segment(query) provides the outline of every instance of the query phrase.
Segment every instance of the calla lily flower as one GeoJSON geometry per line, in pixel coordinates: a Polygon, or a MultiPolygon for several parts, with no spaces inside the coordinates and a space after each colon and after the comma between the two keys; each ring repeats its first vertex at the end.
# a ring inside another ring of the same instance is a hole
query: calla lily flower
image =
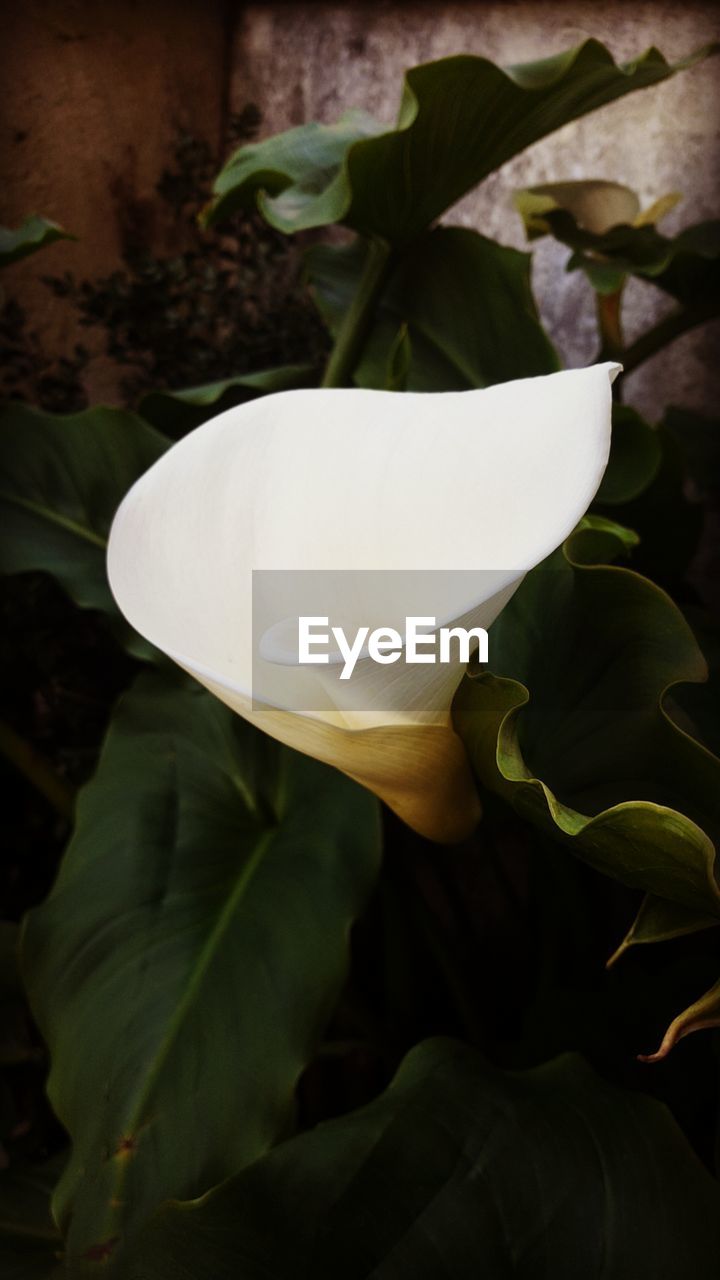
{"type": "Polygon", "coordinates": [[[331,573],[339,586],[344,614],[354,624],[392,625],[408,611],[436,616],[439,623],[488,628],[526,574],[561,543],[584,514],[600,483],[610,450],[611,382],[621,366],[606,364],[464,392],[426,394],[344,389],[297,390],[268,396],[221,413],[174,445],[129,491],[115,516],[108,547],[108,573],[117,604],[133,626],[225,703],[276,739],[340,769],[375,792],[408,824],[429,838],[448,842],[467,836],[479,817],[479,802],[462,743],[452,728],[450,707],[466,665],[459,659],[446,665],[378,665],[364,652],[349,685],[338,679],[338,665],[302,667],[286,656],[276,628],[262,638],[263,664],[278,680],[259,696],[253,675],[258,661],[252,623],[254,571],[331,573]],[[429,575],[428,602],[418,597],[418,569],[429,575]]]}
{"type": "Polygon", "coordinates": [[[681,199],[680,193],[670,193],[659,198],[643,211],[639,197],[631,188],[619,183],[602,179],[585,179],[538,185],[515,193],[514,202],[525,223],[525,228],[529,239],[548,234],[550,227],[544,215],[560,209],[569,213],[583,230],[601,236],[617,225],[641,226],[655,224],[669,212],[681,199]]]}

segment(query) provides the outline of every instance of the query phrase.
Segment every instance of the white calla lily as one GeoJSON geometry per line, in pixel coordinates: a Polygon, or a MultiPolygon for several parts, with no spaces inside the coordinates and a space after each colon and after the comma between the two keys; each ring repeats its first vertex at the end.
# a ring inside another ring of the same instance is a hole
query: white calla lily
{"type": "Polygon", "coordinates": [[[610,451],[611,381],[621,366],[606,364],[467,392],[422,394],[343,389],[300,390],[271,395],[220,414],[173,446],[130,490],[115,516],[108,551],[108,573],[117,604],[134,627],[236,711],[279,740],[337,767],[374,791],[414,828],[433,839],[452,841],[468,833],[479,816],[478,800],[462,744],[452,729],[449,707],[465,667],[458,661],[450,665],[380,666],[361,656],[354,684],[341,684],[337,667],[300,667],[282,654],[283,638],[274,631],[264,637],[265,660],[277,675],[272,694],[259,697],[254,682],[253,571],[331,571],[343,599],[343,611],[354,624],[391,625],[411,612],[434,614],[440,622],[488,628],[526,573],[560,544],[586,510],[600,482],[610,451]],[[417,597],[416,570],[432,571],[432,600],[417,597]]]}
{"type": "Polygon", "coordinates": [[[571,214],[580,228],[597,235],[603,235],[614,227],[620,225],[638,226],[655,224],[676,206],[681,197],[678,193],[670,193],[655,200],[649,208],[642,210],[639,195],[626,185],[603,179],[584,179],[538,185],[515,193],[513,202],[524,220],[529,239],[547,234],[551,228],[543,215],[562,209],[571,214]]]}

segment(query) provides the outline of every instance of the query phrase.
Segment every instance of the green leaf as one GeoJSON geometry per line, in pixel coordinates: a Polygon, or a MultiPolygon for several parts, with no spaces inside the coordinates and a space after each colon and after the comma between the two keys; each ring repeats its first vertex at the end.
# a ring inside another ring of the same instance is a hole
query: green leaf
{"type": "Polygon", "coordinates": [[[0,571],[8,574],[41,569],[53,575],[80,606],[102,610],[115,621],[132,652],[147,658],[153,649],[132,631],[119,616],[106,579],[105,554],[108,531],[116,509],[128,488],[163,453],[168,441],[134,414],[113,408],[97,408],[71,415],[53,415],[17,403],[0,409],[0,514],[3,528],[0,571]]]}
{"type": "Polygon", "coordinates": [[[56,223],[40,216],[34,215],[26,218],[20,226],[14,229],[0,226],[0,268],[8,266],[37,251],[59,239],[76,240],[75,236],[67,232],[56,223]]]}
{"type": "MultiPolygon", "coordinates": [[[[692,620],[709,666],[709,681],[701,686],[691,684],[676,687],[667,701],[672,714],[712,750],[717,750],[718,741],[718,641],[715,627],[708,631],[704,624],[703,614],[694,610],[692,620]]],[[[609,963],[616,963],[631,947],[668,941],[717,926],[719,922],[716,916],[702,913],[649,894],[643,901],[631,927],[609,963]]],[[[710,1018],[720,1007],[716,990],[702,997],[674,1019],[666,1033],[659,1051],[660,1058],[666,1056],[682,1036],[705,1026],[716,1025],[710,1018]]]]}
{"type": "Polygon", "coordinates": [[[213,416],[256,395],[282,391],[311,385],[314,369],[308,365],[290,365],[256,372],[238,375],[212,383],[176,391],[153,391],[146,394],[139,403],[138,412],[147,421],[173,439],[177,439],[213,416]]]}
{"type": "Polygon", "coordinates": [[[713,927],[717,927],[720,922],[716,916],[702,913],[674,902],[649,894],[644,899],[633,923],[625,938],[608,962],[608,966],[614,964],[631,946],[668,941],[713,927]]]}
{"type": "Polygon", "coordinates": [[[606,518],[593,514],[589,514],[582,518],[574,532],[573,541],[573,559],[576,564],[609,564],[619,558],[624,558],[631,554],[640,542],[638,536],[634,531],[606,518]]]}
{"type": "Polygon", "coordinates": [[[567,264],[568,273],[582,268],[596,292],[603,294],[617,292],[628,274],[648,278],[658,277],[667,266],[672,255],[672,243],[652,226],[617,226],[601,235],[595,235],[578,227],[569,213],[548,214],[547,220],[553,236],[562,243],[575,250],[567,264]]]}
{"type": "MultiPolygon", "coordinates": [[[[500,245],[468,229],[438,228],[426,234],[403,255],[387,285],[375,322],[354,377],[358,385],[382,389],[386,386],[388,362],[399,327],[405,323],[411,345],[406,387],[413,391],[459,390],[552,372],[559,367],[557,356],[539,321],[530,281],[531,255],[500,245]]],[[[365,251],[361,241],[345,247],[318,246],[307,254],[308,271],[320,309],[333,334],[337,332],[356,292],[363,267],[365,251]]]]}
{"type": "Polygon", "coordinates": [[[669,255],[667,265],[658,273],[647,273],[652,282],[690,309],[704,309],[709,316],[717,314],[720,301],[720,219],[698,224],[683,231],[671,242],[672,251],[669,255]]]}
{"type": "Polygon", "coordinates": [[[700,681],[706,677],[706,664],[681,613],[657,586],[624,568],[576,564],[571,541],[528,577],[490,631],[489,669],[479,669],[462,683],[454,704],[454,718],[480,781],[512,804],[524,817],[601,872],[695,912],[720,919],[714,843],[720,831],[720,761],[676,726],[662,704],[668,689],[677,681],[700,681]]]}
{"type": "Polygon", "coordinates": [[[379,865],[378,805],[368,793],[342,775],[265,738],[203,690],[147,672],[118,705],[95,777],[80,794],[75,832],[49,900],[27,917],[22,948],[23,971],[30,1001],[51,1053],[50,1098],[73,1141],[73,1156],[54,1205],[73,1262],[99,1266],[166,1196],[195,1197],[267,1150],[292,1122],[294,1086],[316,1045],[345,975],[350,923],[363,907],[379,865]]]}
{"type": "MultiPolygon", "coordinates": [[[[374,389],[385,389],[388,382],[389,366],[402,327],[407,335],[406,351],[409,361],[405,376],[405,390],[429,389],[436,384],[447,389],[465,389],[466,379],[417,333],[412,333],[401,308],[399,312],[387,306],[387,292],[380,300],[354,373],[354,381],[357,385],[374,389]]],[[[322,244],[310,247],[305,254],[306,269],[317,307],[333,338],[337,339],[344,320],[351,307],[363,276],[368,248],[358,236],[350,245],[336,246],[322,244]]]]}
{"type": "Polygon", "coordinates": [[[22,1163],[0,1172],[0,1267],[4,1280],[48,1280],[55,1275],[62,1247],[61,1235],[53,1223],[50,1211],[51,1194],[65,1161],[64,1154],[42,1163],[22,1163]]]}
{"type": "Polygon", "coordinates": [[[297,230],[338,220],[332,217],[316,220],[315,206],[323,204],[327,189],[340,170],[348,151],[355,143],[383,132],[384,127],[363,111],[351,110],[344,113],[335,125],[323,125],[311,122],[261,141],[240,147],[228,160],[215,181],[212,200],[201,215],[200,222],[206,226],[211,226],[245,208],[259,207],[269,223],[281,230],[297,230]],[[274,205],[279,197],[282,201],[278,210],[274,205]]]}
{"type": "Polygon", "coordinates": [[[523,1073],[498,1071],[474,1051],[452,1041],[430,1041],[410,1052],[391,1087],[371,1105],[290,1141],[199,1203],[166,1207],[145,1232],[127,1280],[321,1280],[475,1280],[479,1277],[568,1280],[652,1276],[654,1280],[713,1280],[720,1243],[720,1190],[692,1152],[668,1111],[656,1101],[606,1085],[580,1058],[568,1055],[523,1073]]]}
{"type": "Polygon", "coordinates": [[[616,64],[607,48],[594,39],[548,59],[502,69],[483,57],[459,55],[416,67],[406,73],[397,126],[376,136],[379,126],[363,117],[346,116],[334,127],[309,125],[236,151],[217,179],[214,200],[204,217],[211,224],[256,201],[267,221],[287,233],[342,221],[362,234],[379,236],[397,245],[412,240],[480,181],[531,144],[564,125],[632,91],[659,83],[717,50],[711,45],[671,66],[654,47],[629,64],[616,64]]]}
{"type": "Polygon", "coordinates": [[[663,456],[662,440],[657,430],[645,422],[637,412],[628,406],[616,403],[613,407],[611,452],[608,464],[595,500],[597,504],[613,506],[628,502],[637,497],[651,485],[659,470],[663,456]]]}

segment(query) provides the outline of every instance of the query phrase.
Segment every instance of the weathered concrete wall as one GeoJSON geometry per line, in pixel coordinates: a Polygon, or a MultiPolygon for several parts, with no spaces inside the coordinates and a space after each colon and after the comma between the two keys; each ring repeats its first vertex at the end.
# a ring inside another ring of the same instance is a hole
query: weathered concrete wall
{"type": "MultiPolygon", "coordinates": [[[[550,54],[594,35],[606,42],[618,58],[630,58],[654,42],[673,59],[720,33],[718,5],[614,0],[602,6],[587,2],[451,3],[389,2],[232,4],[208,0],[25,0],[5,22],[0,65],[4,103],[1,144],[4,172],[0,221],[13,224],[30,211],[54,217],[80,236],[78,245],[58,245],[6,275],[50,343],[68,349],[87,332],[74,333],[65,307],[34,282],[39,273],[105,274],[116,265],[128,221],[158,249],[169,234],[154,187],[169,158],[178,125],[214,142],[220,139],[224,114],[254,100],[262,110],[266,134],[309,119],[333,120],[345,106],[360,105],[391,123],[396,110],[405,66],[465,50],[510,63],[550,54]]],[[[521,247],[522,231],[509,199],[514,187],[566,177],[605,176],[630,183],[646,202],[669,190],[683,190],[686,200],[666,221],[669,230],[715,214],[719,186],[717,61],[604,109],[529,149],[456,207],[451,218],[521,247]]],[[[592,300],[583,278],[563,275],[564,251],[542,241],[535,250],[535,284],[545,318],[570,364],[587,361],[594,349],[592,300]]],[[[685,337],[634,377],[634,399],[652,412],[668,399],[699,405],[716,386],[715,335],[709,330],[685,337]]],[[[629,289],[628,328],[631,338],[668,304],[650,288],[637,285],[629,289]]],[[[113,396],[114,371],[99,360],[91,372],[90,393],[113,396]]]]}
{"type": "MultiPolygon", "coordinates": [[[[617,59],[628,60],[655,43],[672,61],[720,35],[720,11],[717,5],[613,0],[603,5],[586,2],[454,3],[450,4],[367,2],[299,4],[247,4],[235,37],[231,99],[235,107],[251,99],[261,106],[267,133],[312,119],[330,123],[347,106],[361,106],[390,123],[397,112],[403,70],[410,65],[459,52],[473,52],[507,65],[556,53],[594,35],[608,45],[617,59]]],[[[665,192],[682,191],[685,198],[663,225],[669,231],[717,215],[720,186],[720,150],[717,146],[720,98],[717,60],[712,60],[660,86],[633,95],[567,127],[523,153],[456,206],[447,220],[476,228],[508,244],[524,247],[522,228],[509,200],[514,188],[566,178],[604,177],[624,182],[637,190],[646,205],[665,192]]],[[[627,383],[632,398],[649,412],[658,412],[668,398],[700,407],[711,391],[717,392],[717,326],[679,339],[671,351],[650,362],[627,383]]],[[[544,240],[535,247],[535,287],[546,322],[570,365],[586,362],[595,350],[593,301],[583,277],[564,275],[565,251],[544,240]]],[[[630,339],[670,306],[652,287],[632,284],[627,292],[626,327],[630,339]]]]}

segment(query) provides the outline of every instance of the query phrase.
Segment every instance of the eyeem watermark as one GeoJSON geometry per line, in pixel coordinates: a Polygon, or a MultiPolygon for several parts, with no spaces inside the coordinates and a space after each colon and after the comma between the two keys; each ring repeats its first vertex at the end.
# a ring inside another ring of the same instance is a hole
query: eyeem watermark
{"type": "Polygon", "coordinates": [[[492,622],[515,588],[517,573],[501,569],[476,571],[414,570],[257,570],[253,571],[252,654],[252,695],[254,702],[313,715],[340,712],[352,725],[382,723],[388,712],[402,721],[432,724],[447,713],[448,689],[460,681],[469,661],[493,662],[492,622]]]}
{"type": "Polygon", "coordinates": [[[339,656],[343,664],[339,678],[346,681],[351,678],[359,658],[367,656],[370,660],[381,665],[390,665],[402,659],[408,665],[468,663],[473,655],[481,662],[488,661],[488,632],[482,627],[438,626],[435,616],[407,616],[403,633],[393,627],[383,626],[372,629],[368,626],[359,626],[351,638],[347,635],[344,626],[330,625],[329,615],[319,616],[299,616],[298,621],[298,665],[328,665],[339,656]]]}

